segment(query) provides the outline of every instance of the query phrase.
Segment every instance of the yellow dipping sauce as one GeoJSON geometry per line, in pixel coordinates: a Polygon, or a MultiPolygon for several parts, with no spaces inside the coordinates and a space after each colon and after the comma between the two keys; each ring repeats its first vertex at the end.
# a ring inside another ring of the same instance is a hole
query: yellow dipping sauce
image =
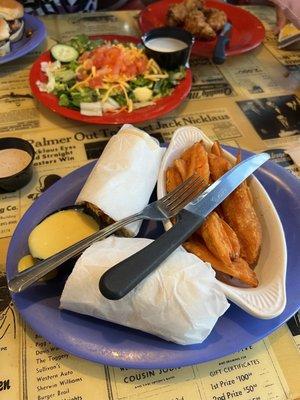
{"type": "MultiPolygon", "coordinates": [[[[24,271],[29,268],[35,265],[39,260],[35,258],[34,258],[30,255],[25,255],[19,260],[18,267],[18,272],[20,272],[24,271]]],[[[44,281],[55,278],[57,276],[57,272],[58,271],[54,270],[45,275],[41,280],[44,281]]]]}
{"type": "Polygon", "coordinates": [[[69,210],[63,210],[49,216],[33,229],[29,236],[28,243],[30,252],[33,258],[45,259],[61,251],[75,243],[89,236],[99,230],[99,226],[93,218],[83,212],[73,209],[69,210]]]}
{"type": "Polygon", "coordinates": [[[18,267],[18,271],[21,272],[33,266],[38,260],[34,258],[30,255],[25,255],[19,260],[18,267]]]}

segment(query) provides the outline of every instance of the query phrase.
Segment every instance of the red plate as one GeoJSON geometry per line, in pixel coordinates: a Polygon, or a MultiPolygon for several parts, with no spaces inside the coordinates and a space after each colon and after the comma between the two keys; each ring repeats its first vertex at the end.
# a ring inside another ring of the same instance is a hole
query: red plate
{"type": "MultiPolygon", "coordinates": [[[[216,1],[209,1],[204,4],[210,8],[216,8],[224,11],[227,15],[229,22],[233,25],[230,37],[230,42],[226,49],[226,55],[228,56],[237,55],[246,52],[255,48],[263,41],[265,34],[265,29],[261,22],[254,15],[239,7],[216,1]]],[[[171,4],[183,2],[180,0],[163,0],[150,5],[140,12],[139,23],[141,31],[144,33],[154,28],[166,26],[166,16],[168,8],[171,4]]],[[[207,56],[211,56],[216,43],[216,39],[207,41],[196,39],[195,43],[191,52],[196,55],[207,56]]]]}
{"type": "MultiPolygon", "coordinates": [[[[52,94],[41,92],[35,83],[38,81],[47,82],[47,77],[41,70],[40,66],[41,62],[52,60],[50,52],[46,51],[34,63],[30,72],[30,84],[33,95],[45,106],[51,110],[65,117],[87,123],[103,125],[108,125],[130,123],[138,123],[153,119],[165,114],[173,110],[186,98],[190,91],[192,83],[192,75],[190,69],[187,69],[186,77],[176,86],[170,96],[165,97],[156,101],[154,105],[138,109],[130,113],[123,111],[116,113],[108,113],[102,116],[85,116],[80,114],[80,112],[66,107],[58,105],[58,98],[52,94]]],[[[139,39],[131,36],[109,35],[92,36],[92,39],[97,39],[116,40],[122,42],[126,42],[139,43],[139,39]]]]}

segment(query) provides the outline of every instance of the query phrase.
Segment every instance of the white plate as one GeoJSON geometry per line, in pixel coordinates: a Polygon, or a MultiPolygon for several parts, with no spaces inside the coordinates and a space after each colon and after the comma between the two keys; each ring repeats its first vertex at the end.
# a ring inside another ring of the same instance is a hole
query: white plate
{"type": "MultiPolygon", "coordinates": [[[[274,206],[266,191],[260,183],[255,177],[250,177],[250,189],[253,197],[255,209],[259,217],[262,227],[262,246],[258,262],[255,271],[259,280],[259,284],[257,288],[239,288],[220,282],[220,286],[229,299],[250,314],[256,317],[264,319],[268,319],[276,317],[284,310],[286,303],[286,293],[285,282],[287,257],[285,237],[281,222],[274,206]]],[[[157,184],[157,195],[159,199],[166,194],[165,174],[168,167],[172,165],[174,160],[180,157],[182,153],[196,142],[202,140],[206,148],[210,149],[213,143],[201,130],[191,126],[186,126],[175,131],[169,146],[163,158],[157,184]]],[[[235,158],[224,150],[227,159],[234,163],[235,158]]],[[[164,224],[167,231],[172,225],[169,221],[164,224]]]]}

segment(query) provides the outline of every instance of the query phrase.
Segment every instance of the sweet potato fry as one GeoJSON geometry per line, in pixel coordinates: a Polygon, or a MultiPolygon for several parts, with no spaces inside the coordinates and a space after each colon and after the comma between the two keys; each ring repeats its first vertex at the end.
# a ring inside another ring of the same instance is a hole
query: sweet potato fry
{"type": "Polygon", "coordinates": [[[179,185],[182,183],[182,180],[180,175],[177,169],[173,167],[169,167],[166,173],[166,188],[167,192],[171,192],[173,190],[179,185]]]}
{"type": "Polygon", "coordinates": [[[221,222],[226,233],[230,241],[233,251],[233,256],[232,260],[235,260],[239,258],[240,254],[240,244],[237,236],[233,229],[221,218],[220,217],[221,222]]]}
{"type": "Polygon", "coordinates": [[[244,282],[240,281],[240,280],[220,271],[216,271],[216,279],[231,286],[233,286],[241,288],[249,288],[249,285],[244,282]]]}
{"type": "Polygon", "coordinates": [[[215,141],[212,146],[210,152],[215,155],[220,157],[223,156],[223,151],[221,147],[219,142],[217,141],[215,141]]]}
{"type": "MultiPolygon", "coordinates": [[[[249,265],[253,266],[259,257],[262,235],[259,221],[252,204],[252,197],[247,182],[243,182],[217,209],[209,215],[203,225],[189,241],[187,247],[191,247],[193,252],[202,259],[211,263],[221,273],[227,274],[229,280],[237,279],[253,287],[257,287],[258,283],[255,273],[251,269],[249,265]]],[[[167,191],[170,191],[194,173],[198,173],[204,180],[206,184],[215,181],[230,169],[232,165],[224,156],[222,148],[218,142],[214,143],[208,154],[202,142],[198,142],[185,151],[167,172],[167,191]]],[[[241,154],[237,155],[237,163],[241,161],[241,154]]]]}
{"type": "Polygon", "coordinates": [[[208,157],[210,172],[211,176],[213,180],[214,181],[221,177],[223,175],[232,167],[230,163],[227,159],[224,158],[211,153],[209,153],[208,157]]]}
{"type": "Polygon", "coordinates": [[[187,164],[185,160],[181,159],[178,159],[174,161],[174,166],[177,170],[179,173],[181,177],[182,182],[186,180],[189,176],[187,170],[187,164]]]}
{"type": "Polygon", "coordinates": [[[197,142],[183,153],[181,157],[186,163],[187,167],[187,178],[196,173],[203,178],[205,184],[209,183],[210,173],[208,161],[208,154],[202,142],[197,142]]]}
{"type": "Polygon", "coordinates": [[[245,184],[247,191],[248,196],[251,203],[253,206],[253,197],[247,182],[245,182],[245,184]]]}
{"type": "Polygon", "coordinates": [[[233,259],[236,258],[236,254],[235,254],[230,241],[224,228],[221,219],[216,212],[212,212],[206,219],[202,225],[200,229],[201,234],[204,241],[207,247],[214,256],[226,264],[230,264],[233,259]]]}
{"type": "Polygon", "coordinates": [[[214,256],[206,247],[202,242],[193,240],[194,241],[189,241],[184,244],[185,249],[199,257],[202,260],[210,263],[215,270],[228,274],[228,275],[238,279],[243,282],[252,287],[258,287],[258,280],[254,271],[250,268],[248,264],[244,259],[240,258],[228,265],[227,265],[214,256]]]}
{"type": "Polygon", "coordinates": [[[255,265],[259,255],[262,238],[262,233],[261,226],[248,194],[247,184],[243,183],[223,201],[222,206],[225,220],[235,232],[239,240],[241,248],[241,256],[251,265],[255,265]]]}
{"type": "MultiPolygon", "coordinates": [[[[240,245],[241,256],[251,265],[255,265],[259,255],[262,237],[261,226],[253,206],[253,200],[247,182],[243,182],[234,192],[223,201],[222,206],[225,221],[229,224],[236,234],[240,245]]],[[[209,154],[209,162],[212,178],[216,180],[231,168],[230,162],[223,157],[221,147],[216,145],[212,147],[212,150],[215,154],[209,154]]],[[[241,162],[241,153],[238,153],[236,163],[241,162]]]]}

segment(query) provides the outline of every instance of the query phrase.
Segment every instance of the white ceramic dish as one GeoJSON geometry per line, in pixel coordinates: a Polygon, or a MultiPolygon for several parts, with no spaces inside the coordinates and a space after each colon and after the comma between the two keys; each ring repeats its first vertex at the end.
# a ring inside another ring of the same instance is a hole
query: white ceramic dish
{"type": "MultiPolygon", "coordinates": [[[[269,319],[276,317],[284,310],[286,303],[286,290],[285,285],[287,254],[284,232],[279,217],[273,204],[267,193],[261,184],[255,177],[251,177],[250,182],[250,189],[252,193],[254,201],[254,205],[262,226],[262,246],[258,262],[255,271],[258,277],[259,283],[258,288],[239,288],[220,282],[221,287],[228,299],[236,304],[250,314],[258,318],[269,319]]],[[[159,199],[166,194],[165,175],[167,168],[188,148],[197,141],[202,140],[207,149],[210,149],[213,143],[201,130],[191,126],[186,126],[177,130],[174,134],[167,150],[163,158],[157,184],[157,195],[159,199]]],[[[231,162],[235,162],[235,158],[227,152],[225,152],[226,156],[231,162]]],[[[172,225],[169,221],[164,224],[167,231],[172,225]]]]}

